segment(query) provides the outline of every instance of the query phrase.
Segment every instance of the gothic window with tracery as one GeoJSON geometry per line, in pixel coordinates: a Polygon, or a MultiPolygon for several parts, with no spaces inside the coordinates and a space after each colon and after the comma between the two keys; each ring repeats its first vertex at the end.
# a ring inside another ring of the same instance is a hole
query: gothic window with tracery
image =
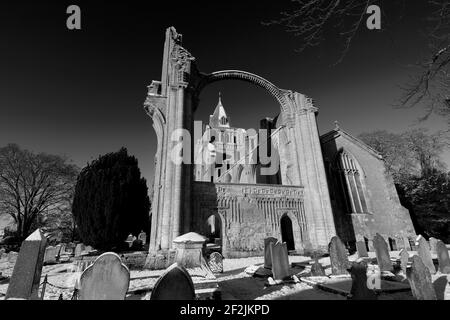
{"type": "Polygon", "coordinates": [[[367,201],[363,186],[364,181],[358,165],[355,159],[345,151],[339,153],[338,157],[336,158],[337,182],[341,190],[344,206],[344,207],[348,213],[368,213],[367,201]]]}

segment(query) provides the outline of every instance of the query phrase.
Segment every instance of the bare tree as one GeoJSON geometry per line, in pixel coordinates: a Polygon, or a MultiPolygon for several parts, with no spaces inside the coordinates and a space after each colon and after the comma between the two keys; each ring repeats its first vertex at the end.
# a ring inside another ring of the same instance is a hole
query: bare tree
{"type": "Polygon", "coordinates": [[[0,210],[12,216],[17,226],[17,236],[22,240],[29,235],[33,226],[38,220],[39,216],[58,211],[63,207],[67,207],[68,195],[72,194],[78,172],[77,167],[71,164],[63,157],[41,153],[35,154],[27,150],[20,149],[16,144],[10,144],[0,149],[0,210]]]}
{"type": "MultiPolygon", "coordinates": [[[[450,123],[450,9],[450,0],[422,0],[430,14],[429,14],[423,34],[429,41],[429,56],[418,62],[416,66],[418,70],[407,84],[403,86],[403,93],[399,100],[399,105],[405,107],[412,107],[423,101],[428,108],[423,120],[434,112],[447,117],[450,123]]],[[[301,52],[306,49],[318,46],[329,38],[338,38],[343,45],[336,63],[342,62],[348,52],[357,33],[365,26],[367,9],[371,4],[375,4],[380,1],[368,0],[292,0],[294,7],[288,11],[281,13],[281,17],[268,22],[262,22],[266,25],[278,25],[283,27],[290,33],[299,38],[301,44],[297,51],[301,52]]],[[[411,6],[412,1],[398,0],[391,0],[388,5],[396,5],[400,10],[400,17],[407,6],[411,6]]],[[[389,3],[383,2],[382,8],[389,3]]]]}

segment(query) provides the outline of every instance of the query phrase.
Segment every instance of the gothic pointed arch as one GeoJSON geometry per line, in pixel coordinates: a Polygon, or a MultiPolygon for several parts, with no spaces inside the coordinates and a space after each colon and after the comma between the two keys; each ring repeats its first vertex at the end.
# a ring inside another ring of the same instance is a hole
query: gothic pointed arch
{"type": "Polygon", "coordinates": [[[359,163],[353,155],[344,149],[340,149],[337,153],[333,164],[333,168],[335,172],[338,186],[340,190],[342,208],[348,213],[369,213],[369,209],[368,198],[365,183],[364,172],[359,163]]]}

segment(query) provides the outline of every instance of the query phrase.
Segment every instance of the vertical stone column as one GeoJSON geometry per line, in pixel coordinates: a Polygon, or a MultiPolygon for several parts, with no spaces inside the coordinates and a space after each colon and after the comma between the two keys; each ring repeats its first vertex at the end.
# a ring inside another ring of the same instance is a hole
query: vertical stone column
{"type": "Polygon", "coordinates": [[[290,151],[295,157],[292,164],[298,172],[299,181],[295,181],[296,184],[304,186],[305,197],[304,201],[306,218],[309,232],[309,237],[313,247],[325,249],[331,238],[336,234],[324,164],[317,125],[316,118],[317,108],[314,107],[311,100],[299,93],[293,92],[289,92],[287,95],[289,103],[289,108],[285,112],[284,116],[292,146],[290,151]]]}

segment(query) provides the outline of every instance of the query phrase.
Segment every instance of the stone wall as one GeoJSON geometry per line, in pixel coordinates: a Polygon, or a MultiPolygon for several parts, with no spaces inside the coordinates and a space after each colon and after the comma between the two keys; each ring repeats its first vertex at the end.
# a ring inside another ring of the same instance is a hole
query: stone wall
{"type": "Polygon", "coordinates": [[[415,237],[415,233],[408,210],[401,206],[392,177],[386,173],[384,161],[376,152],[348,134],[340,130],[335,130],[321,137],[324,157],[326,163],[331,196],[337,231],[344,241],[362,240],[364,236],[370,240],[379,232],[388,242],[389,238],[395,239],[397,245],[401,247],[406,239],[415,237]],[[360,166],[364,192],[368,208],[368,213],[356,213],[350,214],[343,209],[338,200],[339,196],[338,186],[333,181],[331,167],[336,160],[336,155],[343,150],[352,156],[360,166]]]}
{"type": "Polygon", "coordinates": [[[288,215],[292,222],[296,250],[300,252],[303,250],[303,244],[308,241],[307,223],[303,203],[303,188],[291,186],[250,184],[225,184],[201,182],[195,182],[193,190],[195,200],[193,230],[201,234],[206,234],[207,220],[212,214],[218,216],[221,222],[222,254],[226,257],[243,257],[263,255],[264,251],[264,238],[271,236],[281,239],[280,220],[283,215],[288,215]]]}

